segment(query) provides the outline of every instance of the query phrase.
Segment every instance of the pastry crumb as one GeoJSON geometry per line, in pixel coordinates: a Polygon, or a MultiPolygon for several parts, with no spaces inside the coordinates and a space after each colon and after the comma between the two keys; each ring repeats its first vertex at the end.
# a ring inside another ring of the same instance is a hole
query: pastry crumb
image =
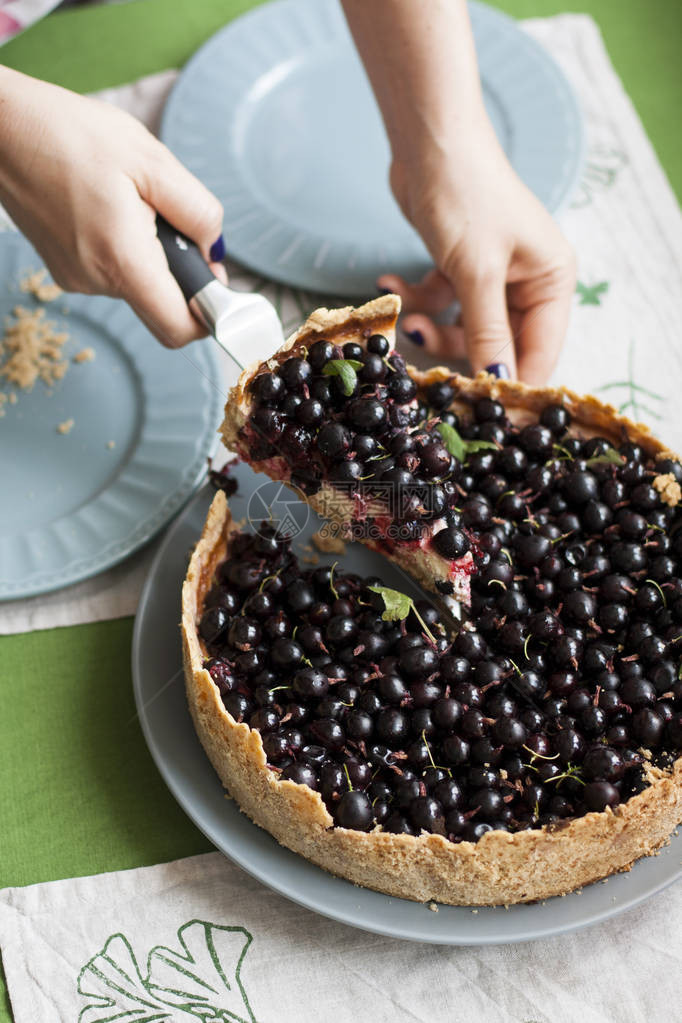
{"type": "Polygon", "coordinates": [[[428,909],[433,912],[434,912],[438,913],[439,909],[438,905],[434,902],[429,902],[428,905],[428,909]]]}
{"type": "Polygon", "coordinates": [[[473,915],[478,914],[478,909],[472,909],[471,911],[473,915]]]}
{"type": "Polygon", "coordinates": [[[110,450],[115,448],[115,441],[111,440],[107,441],[106,446],[110,450]]]}
{"type": "Polygon", "coordinates": [[[20,283],[21,292],[33,294],[39,301],[47,303],[54,300],[63,294],[63,290],[56,284],[52,282],[46,281],[47,273],[47,269],[43,268],[27,275],[20,283]]]}
{"type": "Polygon", "coordinates": [[[29,310],[17,305],[13,312],[13,318],[8,318],[0,349],[0,357],[6,356],[0,364],[0,376],[22,390],[30,390],[39,378],[49,386],[62,379],[69,367],[63,356],[62,349],[69,336],[66,331],[57,331],[55,323],[46,319],[43,309],[29,310]]]}
{"type": "Polygon", "coordinates": [[[95,350],[91,347],[86,347],[76,354],[73,358],[74,363],[80,364],[93,361],[95,357],[95,350]]]}
{"type": "Polygon", "coordinates": [[[72,429],[75,424],[74,418],[70,418],[57,425],[56,429],[59,434],[65,435],[71,432],[72,429]]]}
{"type": "Polygon", "coordinates": [[[672,473],[666,473],[655,477],[653,481],[653,487],[659,494],[661,501],[671,507],[676,507],[682,499],[682,489],[672,473]]]}
{"type": "Polygon", "coordinates": [[[324,553],[329,553],[345,555],[346,551],[346,545],[342,539],[338,536],[332,536],[325,530],[321,530],[313,534],[311,538],[318,550],[324,553]]]}

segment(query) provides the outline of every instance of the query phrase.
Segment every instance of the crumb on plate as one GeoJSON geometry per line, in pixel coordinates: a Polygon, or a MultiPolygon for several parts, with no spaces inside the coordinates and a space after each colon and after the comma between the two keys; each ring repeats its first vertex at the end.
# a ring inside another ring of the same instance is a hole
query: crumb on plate
{"type": "Polygon", "coordinates": [[[57,284],[44,280],[47,276],[47,270],[43,268],[27,275],[20,283],[20,287],[22,292],[33,294],[40,302],[50,302],[62,295],[63,291],[57,284]]]}
{"type": "Polygon", "coordinates": [[[73,356],[73,362],[79,364],[93,361],[95,357],[95,350],[91,347],[86,347],[73,356]]]}
{"type": "Polygon", "coordinates": [[[340,536],[331,535],[325,528],[313,534],[311,538],[316,547],[323,553],[329,553],[345,555],[346,551],[346,545],[340,536]]]}
{"type": "Polygon", "coordinates": [[[66,331],[57,331],[55,323],[46,319],[43,309],[29,310],[17,305],[14,310],[13,317],[6,321],[5,330],[0,346],[0,376],[20,389],[30,390],[38,378],[49,386],[63,378],[68,368],[68,363],[63,357],[62,349],[69,336],[66,331]]]}
{"type": "Polygon", "coordinates": [[[58,433],[64,435],[69,434],[75,424],[74,418],[70,418],[57,425],[56,429],[58,433]]]}

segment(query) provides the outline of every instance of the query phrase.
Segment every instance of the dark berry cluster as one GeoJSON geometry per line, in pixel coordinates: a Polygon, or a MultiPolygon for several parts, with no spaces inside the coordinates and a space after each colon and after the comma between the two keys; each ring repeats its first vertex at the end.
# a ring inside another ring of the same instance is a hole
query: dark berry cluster
{"type": "MultiPolygon", "coordinates": [[[[232,717],[260,730],[269,765],[284,777],[318,790],[339,826],[411,834],[429,830],[455,841],[476,840],[491,829],[518,830],[552,824],[621,803],[643,787],[644,748],[662,763],[682,748],[682,515],[662,502],[652,481],[664,473],[682,483],[682,465],[669,460],[652,465],[637,446],[625,441],[616,453],[606,439],[570,437],[568,413],[558,405],[545,409],[539,422],[517,428],[498,402],[482,398],[458,429],[463,440],[489,439],[495,447],[475,450],[455,467],[457,504],[432,542],[440,549],[464,535],[474,555],[470,620],[453,639],[439,623],[439,613],[424,601],[399,621],[385,621],[380,582],[324,568],[301,570],[286,543],[265,525],[257,535],[236,534],[205,605],[199,628],[210,658],[206,664],[232,717]]],[[[440,414],[438,395],[429,393],[427,415],[440,414]]],[[[451,398],[440,384],[443,408],[451,398]]]]}
{"type": "MultiPolygon", "coordinates": [[[[448,409],[455,391],[448,382],[436,383],[420,396],[400,354],[390,352],[386,338],[378,334],[369,337],[364,346],[350,341],[341,348],[324,339],[283,362],[277,371],[258,375],[250,386],[254,407],[243,433],[251,461],[282,456],[290,468],[292,482],[309,495],[316,492],[324,481],[369,498],[380,495],[400,529],[397,535],[406,542],[417,541],[445,524],[443,519],[458,503],[462,465],[449,449],[437,427],[443,423],[455,429],[460,425],[456,414],[448,409]]],[[[447,537],[441,536],[439,550],[446,558],[459,558],[470,549],[466,534],[454,527],[454,517],[447,537]]],[[[482,440],[494,438],[495,431],[491,424],[480,431],[482,440]]]]}

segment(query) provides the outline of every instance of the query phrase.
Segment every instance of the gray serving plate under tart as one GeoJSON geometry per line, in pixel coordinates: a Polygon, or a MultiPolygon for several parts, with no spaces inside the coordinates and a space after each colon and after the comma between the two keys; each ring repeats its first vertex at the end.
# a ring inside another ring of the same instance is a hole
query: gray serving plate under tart
{"type": "MultiPolygon", "coordinates": [[[[640,860],[629,873],[617,875],[576,892],[539,903],[476,909],[441,905],[436,913],[428,905],[404,900],[359,887],[331,875],[278,844],[274,838],[251,822],[226,795],[194,732],[185,697],[179,625],[181,588],[191,550],[200,534],[214,490],[206,486],[195,496],[170,528],[152,566],[140,602],[134,630],[132,661],[135,696],[140,720],[149,749],[170,790],[193,822],[225,855],[275,891],[316,912],[346,924],[396,938],[449,945],[481,945],[527,941],[556,935],[609,919],[664,889],[682,875],[682,836],[677,836],[657,855],[640,860]]],[[[240,487],[229,503],[236,521],[247,515],[257,522],[272,508],[275,518],[292,514],[300,531],[292,545],[299,554],[323,522],[278,484],[267,482],[243,464],[233,470],[240,487]]],[[[393,564],[358,544],[349,544],[343,559],[344,566],[359,573],[380,575],[389,586],[417,593],[393,564]]],[[[320,554],[320,561],[333,562],[334,557],[320,554]]]]}

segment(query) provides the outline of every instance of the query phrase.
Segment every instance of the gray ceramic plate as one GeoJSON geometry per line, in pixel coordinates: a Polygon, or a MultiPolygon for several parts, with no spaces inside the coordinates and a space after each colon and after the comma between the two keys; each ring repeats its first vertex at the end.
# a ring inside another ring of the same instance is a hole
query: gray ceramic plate
{"type": "MultiPolygon", "coordinates": [[[[288,284],[329,293],[356,296],[374,294],[377,275],[390,270],[416,280],[432,264],[422,241],[403,217],[388,188],[389,146],[377,108],[337,0],[281,0],[263,5],[232,22],[210,39],[186,65],[166,105],[160,135],[181,160],[219,196],[225,207],[225,236],[229,254],[255,271],[288,284]]],[[[580,174],[583,150],[583,124],[576,98],[562,71],[546,51],[507,16],[483,4],[471,2],[470,10],[486,106],[499,140],[519,176],[553,213],[567,202],[580,174]]]]}
{"type": "MultiPolygon", "coordinates": [[[[423,905],[363,889],[330,875],[278,844],[270,835],[253,824],[226,795],[194,733],[185,698],[179,630],[180,592],[189,554],[200,533],[213,492],[205,487],[191,502],[170,529],[156,557],[141,599],[134,631],[132,661],[135,697],[147,744],[169,788],[188,815],[219,850],[269,887],[306,907],[338,921],[381,934],[418,941],[458,945],[478,945],[524,941],[555,935],[607,919],[654,895],[682,875],[682,835],[656,856],[639,861],[630,873],[617,876],[573,894],[540,904],[480,909],[441,906],[436,914],[423,905]]],[[[268,504],[277,518],[293,515],[300,532],[293,545],[299,549],[320,526],[320,520],[273,485],[244,465],[235,470],[240,490],[230,501],[236,520],[248,515],[259,520],[268,504]]],[[[388,585],[408,591],[404,577],[388,561],[358,545],[349,545],[343,564],[353,571],[380,575],[388,585]]]]}
{"type": "MultiPolygon", "coordinates": [[[[125,303],[102,297],[66,295],[44,306],[46,317],[71,335],[62,352],[72,364],[64,378],[49,390],[39,380],[30,393],[20,392],[16,405],[5,404],[5,415],[0,418],[0,600],[25,597],[65,586],[108,568],[147,542],[180,508],[204,476],[207,456],[214,448],[224,398],[219,388],[212,340],[204,341],[176,353],[162,348],[125,303]],[[74,365],[72,356],[88,346],[95,350],[95,361],[74,365]],[[70,433],[61,436],[55,428],[69,418],[75,421],[70,433]]],[[[0,324],[17,304],[34,309],[40,304],[18,287],[28,271],[42,267],[42,261],[28,242],[14,231],[0,233],[0,324]]],[[[0,382],[0,391],[11,390],[0,382]]]]}

